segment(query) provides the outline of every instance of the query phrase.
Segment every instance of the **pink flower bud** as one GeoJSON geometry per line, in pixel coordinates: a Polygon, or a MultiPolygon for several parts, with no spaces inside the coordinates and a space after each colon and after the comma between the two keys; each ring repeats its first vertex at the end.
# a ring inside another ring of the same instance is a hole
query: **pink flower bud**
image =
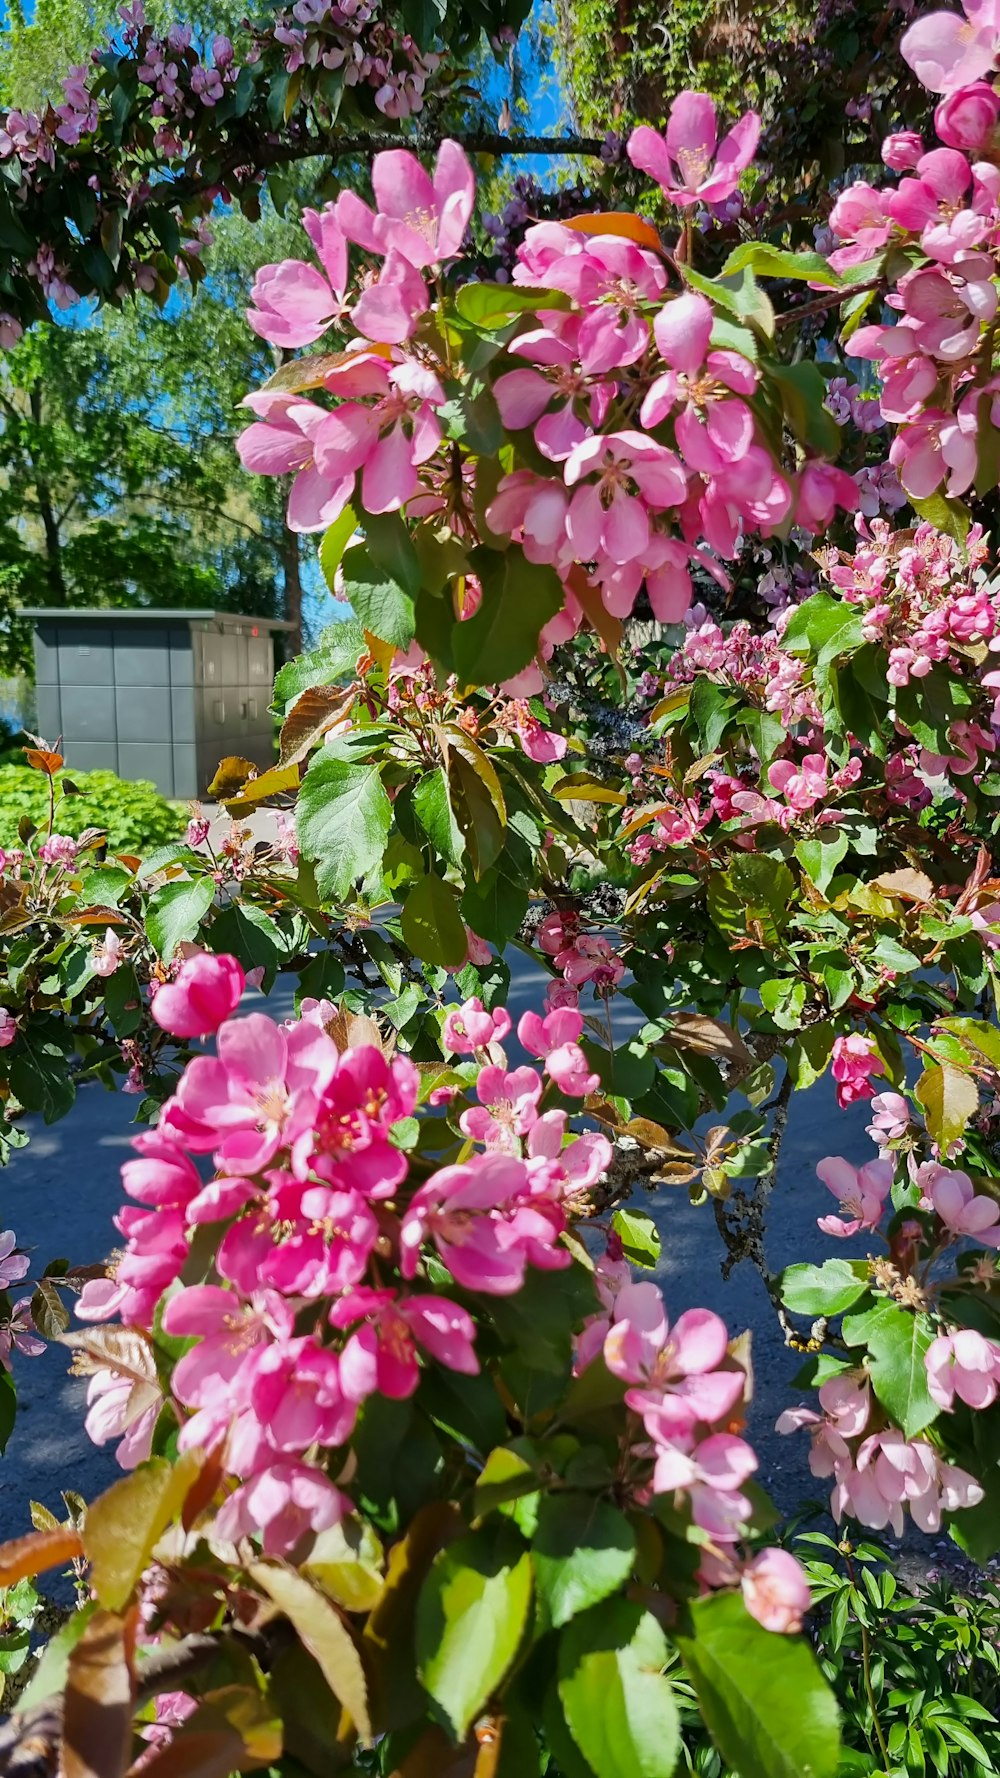
{"type": "Polygon", "coordinates": [[[923,142],[918,133],[911,131],[893,132],[886,137],[882,145],[881,154],[884,164],[893,170],[899,172],[914,169],[925,151],[923,142]]]}
{"type": "Polygon", "coordinates": [[[951,148],[977,153],[988,147],[1000,114],[1000,98],[987,82],[980,80],[949,93],[935,109],[935,126],[941,141],[951,148]]]}
{"type": "Polygon", "coordinates": [[[236,1009],[245,985],[244,971],[235,957],[202,952],[185,959],[174,980],[160,987],[154,995],[151,1010],[155,1022],[172,1035],[185,1038],[209,1035],[236,1009]]]}
{"type": "Polygon", "coordinates": [[[789,1552],[779,1549],[767,1549],[754,1559],[744,1571],[741,1584],[745,1604],[750,1615],[767,1630],[780,1633],[794,1633],[800,1629],[804,1613],[811,1608],[810,1589],[801,1565],[789,1552]]]}

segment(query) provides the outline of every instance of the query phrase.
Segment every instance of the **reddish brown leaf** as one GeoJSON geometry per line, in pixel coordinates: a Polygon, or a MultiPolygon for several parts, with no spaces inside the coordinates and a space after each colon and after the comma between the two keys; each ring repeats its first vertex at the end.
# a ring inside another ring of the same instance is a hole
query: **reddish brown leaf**
{"type": "Polygon", "coordinates": [[[253,762],[241,756],[227,756],[220,763],[208,789],[208,794],[219,800],[225,800],[237,794],[248,779],[256,773],[258,769],[253,762]]]}
{"type": "Polygon", "coordinates": [[[69,1657],[64,1713],[61,1778],[121,1778],[129,1764],[132,1742],[133,1692],[131,1662],[132,1638],[125,1618],[100,1610],[95,1613],[69,1657]]]}
{"type": "Polygon", "coordinates": [[[63,756],[57,752],[39,748],[24,748],[26,763],[32,768],[40,771],[53,778],[64,764],[63,756]]]}
{"type": "Polygon", "coordinates": [[[0,1545],[0,1587],[8,1587],[23,1579],[61,1565],[83,1554],[83,1544],[77,1532],[64,1526],[59,1529],[29,1534],[0,1545]]]}
{"type": "MultiPolygon", "coordinates": [[[[290,362],[282,366],[275,372],[264,386],[268,389],[294,393],[323,386],[328,375],[348,363],[358,353],[345,351],[333,353],[316,353],[290,362]]],[[[387,358],[391,357],[391,348],[374,343],[366,343],[363,350],[387,358]]]]}
{"type": "Polygon", "coordinates": [[[346,690],[340,686],[315,686],[303,692],[287,715],[281,729],[279,766],[285,768],[301,762],[325,733],[348,713],[355,696],[353,688],[346,690]]]}

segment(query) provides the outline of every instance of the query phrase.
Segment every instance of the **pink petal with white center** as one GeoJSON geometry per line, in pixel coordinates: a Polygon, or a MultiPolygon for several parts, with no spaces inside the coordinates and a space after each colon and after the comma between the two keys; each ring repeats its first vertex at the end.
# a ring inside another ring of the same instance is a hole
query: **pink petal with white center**
{"type": "Polygon", "coordinates": [[[708,94],[685,88],[672,103],[665,134],[666,145],[671,155],[681,168],[686,180],[685,158],[701,156],[707,165],[714,157],[717,141],[717,120],[715,103],[708,94]]]}

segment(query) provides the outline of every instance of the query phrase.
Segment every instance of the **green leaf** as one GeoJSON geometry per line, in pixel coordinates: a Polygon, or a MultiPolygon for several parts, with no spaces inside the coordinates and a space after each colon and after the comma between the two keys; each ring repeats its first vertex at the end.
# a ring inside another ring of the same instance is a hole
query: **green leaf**
{"type": "Polygon", "coordinates": [[[305,855],[315,861],[319,894],[343,900],[352,892],[357,881],[380,863],[391,823],[391,806],[375,762],[351,757],[349,750],[335,743],[321,748],[311,761],[299,791],[297,814],[298,839],[305,855]]]}
{"type": "Polygon", "coordinates": [[[455,302],[456,309],[463,319],[486,331],[499,329],[520,314],[536,312],[543,309],[565,309],[569,307],[569,300],[564,293],[550,290],[470,281],[460,287],[455,302]]]}
{"type": "Polygon", "coordinates": [[[444,771],[441,767],[437,767],[416,782],[413,792],[413,805],[420,824],[437,853],[446,863],[455,867],[460,866],[464,850],[464,838],[451,808],[444,771]]]}
{"type": "Polygon", "coordinates": [[[214,952],[234,954],[247,971],[261,966],[268,970],[276,969],[288,950],[280,929],[273,917],[253,903],[234,901],[213,921],[208,938],[214,952]]]}
{"type": "Polygon", "coordinates": [[[802,1640],[767,1632],[751,1618],[739,1594],[715,1593],[691,1606],[692,1633],[677,1640],[711,1738],[726,1762],[740,1772],[740,1778],[837,1778],[840,1754],[837,1705],[809,1646],[802,1640]]]}
{"type": "Polygon", "coordinates": [[[70,1110],[75,1100],[75,1084],[68,1067],[69,1035],[52,1019],[39,1019],[20,1031],[11,1055],[9,1082],[14,1096],[26,1110],[41,1112],[47,1125],[55,1122],[70,1110]]]}
{"type": "Polygon", "coordinates": [[[950,1145],[962,1136],[970,1119],[978,1111],[979,1097],[975,1079],[950,1063],[930,1062],[925,1068],[916,1084],[915,1095],[925,1114],[928,1131],[940,1150],[945,1153],[950,1145]]]}
{"type": "Polygon", "coordinates": [[[885,1313],[877,1318],[868,1336],[868,1368],[874,1393],[907,1438],[913,1438],[936,1419],[940,1411],[928,1392],[925,1357],[935,1335],[934,1326],[926,1315],[912,1313],[897,1305],[886,1305],[885,1313]]]}
{"type": "Polygon", "coordinates": [[[461,900],[461,915],[478,935],[502,950],[519,931],[528,909],[529,895],[526,881],[513,881],[503,870],[505,859],[501,858],[500,864],[487,871],[480,881],[467,884],[461,900]]]}
{"type": "Polygon", "coordinates": [[[849,837],[837,828],[827,828],[819,831],[814,837],[796,842],[794,850],[807,875],[821,893],[825,893],[831,882],[838,866],[849,850],[849,837]]]}
{"type": "Polygon", "coordinates": [[[793,364],[779,364],[770,360],[766,365],[767,376],[778,388],[786,421],[792,432],[799,441],[825,456],[834,457],[838,454],[841,440],[840,427],[824,404],[828,386],[817,364],[805,359],[793,364]]]}
{"type": "Polygon", "coordinates": [[[746,937],[748,921],[752,921],[760,928],[763,939],[773,942],[787,924],[794,901],[795,879],[787,864],[762,854],[736,855],[726,871],[713,873],[709,880],[707,897],[710,916],[721,933],[746,937]]]}
{"type": "Polygon", "coordinates": [[[483,549],[473,552],[472,561],[483,587],[482,603],[473,617],[455,627],[453,637],[454,669],[467,685],[490,685],[513,677],[529,664],[537,650],[540,631],[564,604],[564,589],[552,567],[529,563],[519,548],[513,547],[503,554],[483,549]]]}
{"type": "Polygon", "coordinates": [[[408,892],[402,913],[401,926],[404,941],[412,953],[423,961],[442,968],[452,967],[462,962],[468,950],[467,936],[454,894],[439,877],[429,874],[420,879],[408,892]]]}
{"type": "Polygon", "coordinates": [[[380,514],[366,514],[364,520],[365,541],[369,555],[376,567],[383,569],[397,585],[413,598],[421,586],[421,567],[408,528],[399,512],[380,514]]]}
{"type": "Polygon", "coordinates": [[[416,1623],[416,1646],[419,1677],[456,1742],[463,1742],[473,1720],[497,1689],[513,1661],[527,1623],[532,1591],[532,1560],[519,1535],[507,1524],[487,1527],[446,1547],[436,1558],[419,1595],[416,1623]]]}
{"type": "Polygon", "coordinates": [[[19,1700],[19,1708],[24,1711],[32,1710],[49,1699],[60,1697],[64,1691],[68,1674],[70,1656],[80,1641],[98,1607],[97,1600],[89,1600],[70,1616],[57,1630],[41,1651],[39,1664],[28,1685],[19,1700]]]}
{"type": "Polygon", "coordinates": [[[81,894],[92,906],[115,908],[135,880],[128,871],[112,866],[101,866],[85,873],[81,886],[81,894]]]}
{"type": "Polygon", "coordinates": [[[843,1313],[869,1290],[868,1268],[865,1261],[830,1259],[821,1266],[802,1264],[789,1266],[781,1275],[779,1282],[782,1301],[787,1309],[793,1313],[810,1316],[831,1316],[843,1313]]]}
{"type": "Polygon", "coordinates": [[[971,520],[969,510],[963,501],[949,497],[940,489],[934,493],[919,499],[907,494],[910,504],[919,517],[954,539],[960,545],[964,546],[971,520]]]}
{"type": "Polygon", "coordinates": [[[186,1453],[174,1464],[164,1457],[153,1457],[112,1486],[88,1507],[82,1536],[90,1567],[89,1581],[100,1604],[109,1611],[120,1612],[132,1596],[157,1541],[167,1526],[176,1519],[200,1467],[200,1454],[186,1453]]]}
{"type": "Polygon", "coordinates": [[[342,565],[345,595],[363,627],[379,639],[406,650],[415,637],[415,615],[413,598],[388,569],[376,563],[364,546],[354,546],[345,553],[342,565]]]}
{"type": "Polygon", "coordinates": [[[319,550],[320,565],[329,590],[334,593],[336,585],[336,572],[340,565],[345,551],[357,529],[357,516],[349,503],[325,532],[319,550]]]}
{"type": "Polygon", "coordinates": [[[630,1264],[653,1269],[659,1261],[661,1250],[660,1234],[654,1219],[647,1213],[623,1208],[616,1210],[612,1218],[612,1228],[620,1239],[625,1257],[630,1264]]]}
{"type": "Polygon", "coordinates": [[[860,613],[858,607],[824,592],[818,592],[794,609],[782,636],[782,647],[791,653],[806,657],[813,656],[819,666],[839,656],[852,653],[863,644],[860,613]]]}
{"type": "Polygon", "coordinates": [[[666,1639],[656,1618],[633,1602],[620,1598],[600,1605],[573,1620],[560,1636],[558,1659],[558,1693],[573,1740],[597,1778],[671,1778],[681,1751],[679,1720],[673,1688],[661,1670],[669,1657],[666,1639]]]}
{"type": "Polygon", "coordinates": [[[286,663],[279,670],[275,679],[272,706],[282,715],[307,690],[318,685],[330,685],[355,672],[359,658],[366,648],[362,626],[355,619],[329,626],[317,648],[286,663]]]}
{"type": "Polygon", "coordinates": [[[605,1500],[584,1493],[562,1492],[542,1497],[532,1548],[540,1627],[558,1627],[620,1589],[632,1573],[636,1552],[636,1536],[624,1514],[605,1500]]]}
{"type": "Polygon", "coordinates": [[[787,280],[806,281],[837,289],[843,282],[824,257],[815,251],[792,252],[761,241],[750,241],[739,244],[729,256],[722,269],[721,276],[732,276],[748,267],[758,276],[771,276],[787,280]]]}
{"type": "Polygon", "coordinates": [[[167,960],[173,957],[178,945],[194,938],[215,897],[215,884],[210,875],[168,884],[157,890],[150,899],[146,917],[147,934],[158,955],[167,960]]]}

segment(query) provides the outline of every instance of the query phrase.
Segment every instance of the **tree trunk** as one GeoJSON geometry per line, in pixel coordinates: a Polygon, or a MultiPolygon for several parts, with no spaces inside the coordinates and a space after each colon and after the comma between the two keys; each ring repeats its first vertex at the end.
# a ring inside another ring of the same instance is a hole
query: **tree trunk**
{"type": "MultiPolygon", "coordinates": [[[[53,505],[50,486],[33,451],[31,455],[34,472],[35,492],[45,540],[46,572],[52,603],[65,606],[67,600],[67,591],[61,562],[61,539],[53,505]]],[[[36,383],[32,389],[30,397],[31,416],[36,426],[40,427],[42,422],[42,393],[40,384],[36,383]]]]}
{"type": "Polygon", "coordinates": [[[292,626],[286,637],[286,646],[289,656],[300,654],[303,648],[302,627],[302,591],[298,534],[286,529],[283,538],[282,550],[284,574],[285,616],[292,626]]]}

